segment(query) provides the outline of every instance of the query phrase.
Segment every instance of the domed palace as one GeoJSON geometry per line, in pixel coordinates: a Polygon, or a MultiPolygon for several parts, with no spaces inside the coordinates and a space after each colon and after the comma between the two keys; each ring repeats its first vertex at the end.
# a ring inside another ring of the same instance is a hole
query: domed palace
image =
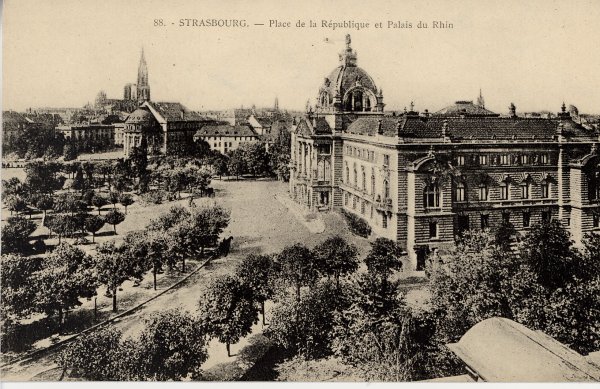
{"type": "Polygon", "coordinates": [[[193,136],[208,121],[197,113],[189,110],[180,103],[168,102],[154,102],[146,101],[127,117],[123,131],[124,156],[129,157],[134,147],[144,147],[148,155],[173,153],[188,147],[194,142],[193,136]]]}
{"type": "Polygon", "coordinates": [[[495,229],[504,222],[510,222],[523,235],[539,222],[557,219],[570,231],[575,241],[579,242],[585,232],[600,232],[600,177],[599,134],[574,121],[563,103],[561,111],[549,118],[533,118],[520,116],[514,103],[510,103],[507,114],[499,114],[486,109],[482,94],[475,103],[463,99],[434,113],[415,111],[414,106],[399,115],[384,112],[383,94],[369,74],[357,65],[357,55],[351,46],[351,38],[347,34],[344,49],[339,55],[339,65],[327,76],[319,89],[314,109],[307,107],[307,113],[294,124],[292,134],[290,185],[290,196],[297,202],[314,211],[342,210],[366,221],[372,229],[372,237],[386,237],[400,243],[416,270],[423,270],[428,253],[453,243],[457,235],[468,229],[495,229]]]}

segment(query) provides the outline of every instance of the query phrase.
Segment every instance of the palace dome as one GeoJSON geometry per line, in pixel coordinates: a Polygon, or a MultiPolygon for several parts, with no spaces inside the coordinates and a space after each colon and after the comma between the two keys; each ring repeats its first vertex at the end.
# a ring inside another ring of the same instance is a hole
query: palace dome
{"type": "Polygon", "coordinates": [[[324,82],[319,91],[317,108],[326,110],[333,107],[337,103],[343,111],[379,111],[383,109],[382,97],[370,75],[363,69],[356,65],[357,59],[357,55],[350,45],[351,42],[350,35],[346,35],[346,47],[339,55],[340,64],[325,78],[324,82]]]}
{"type": "Polygon", "coordinates": [[[138,108],[130,114],[127,118],[125,123],[132,124],[142,124],[149,125],[151,122],[153,117],[149,110],[142,108],[138,108]]]}

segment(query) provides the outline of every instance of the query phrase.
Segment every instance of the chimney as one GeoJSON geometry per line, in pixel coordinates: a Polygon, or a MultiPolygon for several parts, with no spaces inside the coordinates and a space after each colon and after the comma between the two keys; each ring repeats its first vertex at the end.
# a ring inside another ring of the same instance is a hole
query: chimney
{"type": "Polygon", "coordinates": [[[442,130],[442,137],[445,143],[450,141],[450,138],[448,132],[448,121],[446,120],[443,121],[442,130]]]}

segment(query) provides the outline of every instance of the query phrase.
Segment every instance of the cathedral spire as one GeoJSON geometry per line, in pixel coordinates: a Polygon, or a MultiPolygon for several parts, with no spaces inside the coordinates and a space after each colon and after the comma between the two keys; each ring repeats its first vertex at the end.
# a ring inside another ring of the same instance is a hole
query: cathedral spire
{"type": "Polygon", "coordinates": [[[479,96],[477,100],[477,104],[482,108],[485,108],[485,102],[483,97],[481,88],[480,87],[479,96]]]}
{"type": "Polygon", "coordinates": [[[148,71],[144,52],[144,48],[142,47],[140,60],[138,69],[137,88],[137,96],[140,101],[150,100],[150,89],[148,81],[148,71]]]}

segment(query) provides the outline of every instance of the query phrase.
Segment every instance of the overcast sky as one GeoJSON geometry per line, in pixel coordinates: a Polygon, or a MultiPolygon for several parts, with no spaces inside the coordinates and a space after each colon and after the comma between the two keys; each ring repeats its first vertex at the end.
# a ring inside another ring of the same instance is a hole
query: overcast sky
{"type": "Polygon", "coordinates": [[[560,1],[325,1],[180,1],[54,0],[5,0],[3,22],[3,108],[20,110],[37,106],[78,107],[93,99],[99,90],[105,90],[110,98],[122,98],[124,84],[136,81],[140,49],[144,47],[148,65],[152,99],[158,101],[178,101],[195,110],[232,108],[243,105],[272,106],[277,95],[282,108],[302,109],[309,98],[314,105],[319,86],[337,64],[346,33],[352,34],[352,46],[358,53],[358,65],[367,71],[383,91],[387,109],[401,109],[414,101],[416,110],[436,111],[456,100],[475,100],[481,87],[488,109],[505,113],[512,101],[519,111],[545,110],[558,111],[563,100],[578,107],[580,111],[600,113],[600,0],[560,1]],[[246,19],[250,28],[177,27],[181,18],[207,18],[246,19]],[[370,22],[372,27],[362,30],[321,28],[321,20],[370,22]],[[294,26],[299,19],[317,21],[318,28],[268,28],[270,18],[290,22],[294,26]],[[412,22],[413,29],[387,29],[387,21],[412,22]],[[448,21],[454,25],[454,29],[432,29],[433,20],[448,21]],[[430,29],[416,29],[418,21],[428,22],[430,29]],[[154,27],[154,19],[164,19],[166,27],[154,27]],[[375,22],[383,22],[383,29],[372,28],[375,22]]]}

